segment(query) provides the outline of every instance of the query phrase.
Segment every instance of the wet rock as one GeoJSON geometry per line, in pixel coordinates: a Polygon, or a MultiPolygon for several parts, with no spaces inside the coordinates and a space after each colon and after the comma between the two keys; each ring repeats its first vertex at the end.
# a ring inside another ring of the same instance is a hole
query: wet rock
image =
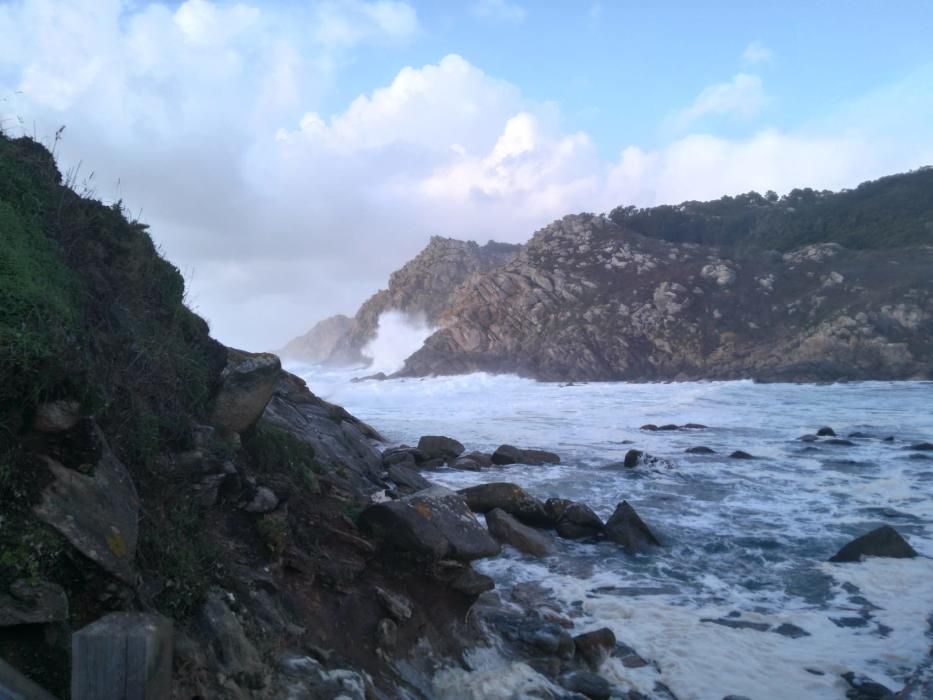
{"type": "Polygon", "coordinates": [[[465,561],[498,554],[501,548],[470,511],[463,497],[445,488],[436,486],[395,501],[379,503],[370,506],[361,513],[358,520],[359,527],[388,547],[432,559],[450,558],[465,561]]]}
{"type": "Polygon", "coordinates": [[[612,656],[619,659],[625,668],[643,668],[651,663],[642,657],[631,647],[623,643],[617,642],[615,647],[612,651],[612,656]]]}
{"type": "Polygon", "coordinates": [[[475,512],[486,513],[496,508],[501,509],[528,525],[535,527],[551,527],[552,525],[542,502],[526,493],[522,488],[515,484],[507,482],[492,482],[462,489],[458,492],[463,496],[469,508],[475,512]]]}
{"type": "Polygon", "coordinates": [[[836,437],[836,432],[830,427],[823,427],[818,429],[816,433],[817,437],[836,437]]]}
{"type": "Polygon", "coordinates": [[[214,401],[210,422],[221,434],[240,433],[254,424],[262,414],[273,394],[281,374],[281,362],[277,356],[269,353],[249,353],[229,348],[227,364],[221,375],[221,387],[214,401]]]}
{"type": "Polygon", "coordinates": [[[891,443],[893,443],[895,440],[894,436],[887,436],[881,440],[884,442],[891,443]]]}
{"type": "Polygon", "coordinates": [[[552,498],[545,502],[545,511],[560,536],[569,539],[577,539],[596,536],[602,533],[604,525],[598,515],[586,505],[566,499],[552,498]]]}
{"type": "Polygon", "coordinates": [[[640,430],[645,431],[654,432],[659,430],[659,427],[655,424],[645,424],[640,427],[640,430]]]}
{"type": "Polygon", "coordinates": [[[54,478],[42,491],[41,502],[32,509],[38,518],[58,531],[79,551],[107,571],[130,585],[135,585],[136,575],[134,564],[138,534],[139,500],[129,472],[111,451],[102,434],[98,434],[102,450],[100,458],[90,474],[79,473],[48,457],[42,458],[54,478]]]}
{"type": "Polygon", "coordinates": [[[615,635],[610,628],[602,628],[574,636],[574,640],[576,651],[589,665],[593,670],[597,669],[613,650],[617,643],[615,635]]]}
{"type": "Polygon", "coordinates": [[[823,445],[824,444],[838,446],[854,446],[854,443],[850,440],[842,438],[832,438],[824,441],[823,445]]]}
{"type": "Polygon", "coordinates": [[[425,460],[441,459],[445,461],[449,461],[455,459],[464,452],[465,448],[463,444],[456,440],[445,436],[424,436],[420,438],[417,448],[420,453],[424,455],[425,460]]]}
{"type": "Polygon", "coordinates": [[[733,459],[737,459],[748,460],[755,459],[755,457],[749,453],[741,450],[736,450],[728,456],[733,459]]]}
{"type": "Polygon", "coordinates": [[[702,454],[707,455],[716,453],[715,450],[705,446],[697,446],[695,447],[688,448],[684,451],[689,454],[702,454]]]}
{"type": "Polygon", "coordinates": [[[558,683],[567,690],[583,695],[592,700],[609,700],[612,691],[610,683],[604,678],[596,673],[578,671],[559,676],[558,683]]]}
{"type": "Polygon", "coordinates": [[[321,700],[333,698],[343,700],[367,700],[367,680],[358,672],[345,669],[325,669],[321,663],[311,657],[286,655],[279,659],[279,670],[284,682],[282,687],[267,696],[292,700],[321,700]]]}
{"type": "Polygon", "coordinates": [[[522,449],[523,459],[523,463],[535,466],[546,464],[560,464],[561,459],[560,456],[553,452],[537,449],[522,449]]]}
{"type": "Polygon", "coordinates": [[[19,579],[10,585],[8,594],[0,593],[0,627],[28,624],[44,624],[68,620],[69,607],[67,595],[62,587],[49,581],[19,579]]]}
{"type": "Polygon", "coordinates": [[[915,451],[933,451],[933,443],[927,442],[919,442],[911,445],[908,449],[915,451]]]}
{"type": "Polygon", "coordinates": [[[245,512],[260,514],[268,513],[274,510],[278,505],[278,499],[275,494],[271,489],[264,486],[259,486],[249,503],[244,508],[245,512]]]}
{"type": "Polygon", "coordinates": [[[810,636],[810,633],[796,625],[789,623],[783,623],[772,630],[774,633],[794,639],[810,636]]]}
{"type": "Polygon", "coordinates": [[[641,450],[631,449],[626,452],[623,463],[625,468],[633,468],[637,467],[644,453],[641,450]]]}
{"type": "Polygon", "coordinates": [[[864,676],[858,675],[852,672],[848,672],[841,675],[849,686],[846,692],[846,696],[847,700],[891,700],[895,697],[893,692],[885,686],[870,679],[864,676]]]}
{"type": "Polygon", "coordinates": [[[799,437],[798,440],[806,443],[810,443],[818,441],[818,436],[811,434],[806,434],[799,437]]]}
{"type": "Polygon", "coordinates": [[[377,598],[389,614],[397,621],[403,622],[411,618],[412,612],[412,604],[410,600],[400,594],[393,593],[377,586],[375,590],[377,598]]]}
{"type": "Polygon", "coordinates": [[[431,488],[434,484],[426,479],[407,465],[402,463],[398,463],[389,467],[388,472],[388,477],[397,485],[410,492],[416,492],[424,489],[431,488]]]}
{"type": "Polygon", "coordinates": [[[658,427],[658,431],[674,431],[681,430],[679,426],[675,424],[666,424],[658,427]]]}
{"type": "Polygon", "coordinates": [[[520,551],[538,557],[550,556],[556,553],[556,547],[552,538],[545,532],[523,524],[502,509],[496,508],[486,513],[486,520],[490,533],[500,542],[514,546],[520,551]]]}
{"type": "Polygon", "coordinates": [[[682,426],[682,428],[690,430],[704,430],[709,427],[703,424],[693,423],[687,423],[682,426]]]}
{"type": "Polygon", "coordinates": [[[488,576],[475,571],[472,567],[467,567],[464,571],[451,581],[450,587],[468,596],[475,597],[480,595],[485,592],[493,590],[495,586],[494,580],[488,576]]]}
{"type": "Polygon", "coordinates": [[[32,426],[37,432],[50,433],[58,433],[67,431],[76,426],[81,419],[81,403],[74,400],[60,399],[39,404],[36,408],[32,426]]]}
{"type": "Polygon", "coordinates": [[[491,467],[493,464],[492,455],[485,453],[474,451],[461,455],[461,459],[467,459],[472,461],[483,468],[491,467]]]}
{"type": "Polygon", "coordinates": [[[872,437],[871,435],[860,431],[854,431],[856,432],[849,433],[847,437],[853,439],[868,439],[872,437]]]}
{"type": "Polygon", "coordinates": [[[761,632],[769,631],[770,625],[766,623],[760,623],[749,621],[730,618],[700,618],[701,622],[711,623],[734,629],[748,629],[761,632]]]}
{"type": "Polygon", "coordinates": [[[840,549],[829,561],[834,563],[845,562],[858,562],[865,556],[887,557],[894,558],[911,558],[919,555],[908,543],[892,526],[884,525],[851,541],[840,549]]]}
{"type": "Polygon", "coordinates": [[[660,542],[640,517],[635,510],[626,500],[616,506],[616,509],[605,525],[605,534],[611,540],[621,545],[629,555],[644,551],[648,546],[660,546],[660,542]]]}
{"type": "Polygon", "coordinates": [[[416,469],[418,461],[424,461],[423,457],[415,449],[404,446],[389,448],[382,452],[381,459],[383,466],[387,469],[394,465],[401,465],[411,469],[416,469]]]}
{"type": "Polygon", "coordinates": [[[429,459],[419,463],[419,468],[423,470],[429,470],[438,469],[445,466],[446,462],[445,458],[441,457],[437,457],[429,459]]]}
{"type": "Polygon", "coordinates": [[[492,455],[492,462],[496,465],[505,465],[522,463],[524,457],[523,450],[510,445],[500,445],[492,455]]]}

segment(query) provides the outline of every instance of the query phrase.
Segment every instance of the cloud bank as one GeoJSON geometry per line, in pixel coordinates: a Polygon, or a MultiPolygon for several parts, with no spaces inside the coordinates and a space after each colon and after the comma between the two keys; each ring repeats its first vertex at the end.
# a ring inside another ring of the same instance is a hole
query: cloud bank
{"type": "Polygon", "coordinates": [[[0,117],[9,131],[23,130],[48,139],[60,123],[68,126],[60,151],[63,165],[93,170],[99,197],[123,200],[150,225],[155,239],[189,278],[193,302],[224,342],[256,349],[275,348],[328,314],[352,311],[435,234],[475,239],[526,240],[535,229],[568,212],[607,210],[619,204],[649,205],[758,189],[784,191],[796,186],[838,188],[933,161],[933,70],[924,70],[813,123],[790,130],[753,123],[742,137],[726,138],[696,127],[714,118],[755,118],[770,98],[761,77],[748,72],[699,91],[695,100],[677,111],[678,129],[650,146],[633,144],[611,159],[602,155],[590,135],[568,125],[558,105],[531,100],[515,85],[452,53],[426,65],[403,67],[389,83],[357,97],[334,114],[322,113],[320,105],[356,47],[410,42],[421,32],[416,10],[405,2],[328,2],[280,7],[254,2],[232,4],[190,0],[176,7],[127,5],[115,0],[25,0],[0,7],[0,117]],[[911,95],[910,130],[902,129],[904,95],[911,95]]]}

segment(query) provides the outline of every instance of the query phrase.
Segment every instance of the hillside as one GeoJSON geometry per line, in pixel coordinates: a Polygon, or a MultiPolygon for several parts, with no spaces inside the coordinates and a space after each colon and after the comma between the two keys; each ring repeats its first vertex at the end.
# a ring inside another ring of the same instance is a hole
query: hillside
{"type": "Polygon", "coordinates": [[[832,242],[850,249],[886,249],[933,244],[933,166],[911,172],[894,175],[863,183],[854,189],[837,192],[796,189],[779,198],[773,191],[762,195],[755,192],[706,202],[694,201],[648,208],[618,207],[608,215],[614,223],[643,235],[676,243],[692,243],[742,249],[758,249],[786,251],[809,244],[832,242]]]}
{"type": "Polygon", "coordinates": [[[566,217],[539,231],[512,262],[487,274],[473,278],[456,293],[442,319],[442,326],[406,363],[401,376],[460,373],[473,371],[510,372],[545,380],[672,380],[753,378],[761,380],[806,381],[933,378],[933,247],[876,251],[846,249],[834,243],[813,244],[784,254],[761,252],[733,256],[718,248],[649,238],[621,227],[606,217],[579,215],[566,217]]]}
{"type": "MultiPolygon", "coordinates": [[[[59,697],[68,697],[71,633],[113,611],[158,613],[174,621],[174,698],[397,697],[400,688],[428,681],[427,665],[458,657],[467,636],[463,620],[477,593],[451,583],[472,572],[466,559],[437,568],[386,549],[357,529],[355,518],[369,506],[369,496],[388,487],[378,447],[380,435],[342,409],[317,398],[300,379],[282,371],[278,357],[228,349],[210,337],[206,323],[186,307],[183,279],[176,268],[160,256],[142,224],[127,219],[119,205],[106,206],[66,188],[50,153],[32,140],[0,137],[0,494],[0,658],[59,697]],[[403,620],[386,622],[385,601],[409,601],[403,620]],[[409,662],[402,679],[393,662],[408,657],[417,644],[418,667],[409,662]],[[377,629],[392,629],[391,646],[377,635],[377,629]]],[[[0,691],[7,673],[0,663],[0,691]]]]}

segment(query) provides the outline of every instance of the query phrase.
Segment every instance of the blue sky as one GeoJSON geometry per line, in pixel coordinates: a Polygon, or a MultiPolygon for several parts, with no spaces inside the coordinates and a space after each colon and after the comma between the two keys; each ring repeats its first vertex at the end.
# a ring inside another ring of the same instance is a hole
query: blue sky
{"type": "Polygon", "coordinates": [[[752,190],[785,192],[793,187],[840,188],[933,162],[933,2],[673,2],[535,2],[519,0],[424,2],[397,0],[189,0],[159,3],[135,0],[0,0],[0,122],[10,134],[29,133],[49,143],[59,125],[68,127],[57,151],[62,169],[80,168],[77,181],[106,202],[121,199],[148,224],[157,243],[188,278],[191,300],[225,342],[250,348],[275,348],[328,314],[351,312],[434,235],[524,242],[538,228],[567,213],[712,198],[752,190]]]}

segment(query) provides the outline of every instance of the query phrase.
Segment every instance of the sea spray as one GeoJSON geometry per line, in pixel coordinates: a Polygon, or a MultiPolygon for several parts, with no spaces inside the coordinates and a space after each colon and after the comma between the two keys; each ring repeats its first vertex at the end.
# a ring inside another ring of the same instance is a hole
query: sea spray
{"type": "Polygon", "coordinates": [[[372,359],[372,363],[369,368],[374,372],[382,372],[389,374],[402,368],[405,359],[419,349],[425,341],[435,330],[429,326],[423,316],[407,314],[397,310],[391,310],[381,314],[379,318],[376,337],[365,346],[362,351],[363,355],[372,359]]]}

